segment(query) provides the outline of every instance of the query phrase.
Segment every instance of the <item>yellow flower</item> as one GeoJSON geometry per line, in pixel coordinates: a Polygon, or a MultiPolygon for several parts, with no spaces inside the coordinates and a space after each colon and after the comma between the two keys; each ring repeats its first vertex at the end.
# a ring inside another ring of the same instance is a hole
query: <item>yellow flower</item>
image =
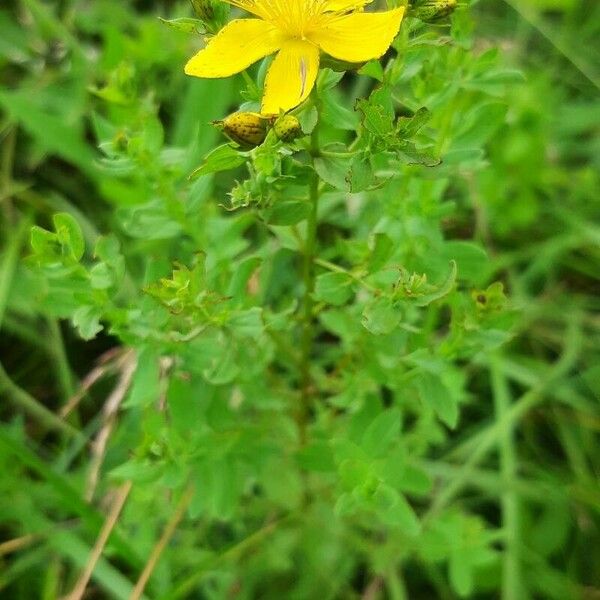
{"type": "Polygon", "coordinates": [[[222,78],[241,72],[255,62],[273,53],[277,54],[267,73],[261,111],[264,115],[275,115],[295,107],[307,98],[313,88],[319,68],[320,51],[347,62],[358,63],[381,57],[387,51],[399,29],[404,12],[404,7],[376,13],[363,13],[362,8],[373,0],[224,0],[253,14],[259,18],[234,20],[227,25],[199,52],[186,64],[185,71],[188,75],[205,78],[222,78]]]}

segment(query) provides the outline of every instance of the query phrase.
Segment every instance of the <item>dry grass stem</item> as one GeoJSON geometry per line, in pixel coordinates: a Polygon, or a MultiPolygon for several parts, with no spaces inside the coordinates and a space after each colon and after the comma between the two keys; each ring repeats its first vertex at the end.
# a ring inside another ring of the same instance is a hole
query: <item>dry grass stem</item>
{"type": "Polygon", "coordinates": [[[189,485],[179,502],[173,514],[165,527],[161,537],[153,549],[151,554],[140,576],[132,593],[128,600],[140,600],[149,579],[163,551],[172,537],[177,527],[184,515],[192,499],[194,491],[194,487],[189,485]]]}
{"type": "Polygon", "coordinates": [[[376,600],[380,598],[383,587],[384,582],[382,577],[378,576],[371,581],[365,589],[362,595],[362,600],[376,600]]]}
{"type": "Polygon", "coordinates": [[[114,368],[115,364],[121,357],[123,350],[122,348],[115,348],[103,354],[100,358],[97,365],[85,376],[81,382],[78,390],[60,410],[59,415],[64,419],[75,410],[81,401],[93,386],[106,374],[114,368]]]}
{"type": "Polygon", "coordinates": [[[132,482],[128,481],[121,486],[115,495],[108,515],[97,539],[85,568],[72,591],[64,600],[80,600],[84,594],[95,567],[102,553],[112,531],[119,517],[132,486],[132,482]]]}
{"type": "Polygon", "coordinates": [[[34,534],[29,534],[0,543],[0,557],[17,551],[30,545],[37,539],[39,539],[39,536],[34,534]]]}
{"type": "Polygon", "coordinates": [[[123,356],[120,362],[120,375],[116,386],[108,398],[103,408],[103,425],[92,444],[92,453],[91,464],[88,476],[86,491],[86,500],[91,501],[96,489],[99,477],[101,466],[103,462],[108,441],[114,427],[118,410],[130,386],[137,363],[134,351],[128,351],[123,356]]]}

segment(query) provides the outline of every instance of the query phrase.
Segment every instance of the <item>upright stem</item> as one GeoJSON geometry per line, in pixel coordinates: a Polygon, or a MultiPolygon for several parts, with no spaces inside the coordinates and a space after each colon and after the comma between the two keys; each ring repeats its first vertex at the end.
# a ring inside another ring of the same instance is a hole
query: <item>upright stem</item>
{"type": "Polygon", "coordinates": [[[29,414],[40,422],[45,428],[61,431],[77,438],[81,438],[81,433],[76,429],[58,417],[51,411],[12,381],[0,362],[0,396],[10,401],[17,407],[29,414]]]}
{"type": "Polygon", "coordinates": [[[0,200],[6,221],[5,225],[8,229],[14,223],[15,219],[14,209],[11,202],[10,193],[12,179],[13,165],[15,155],[16,139],[16,127],[9,125],[4,142],[0,163],[0,200]]]}
{"type": "Polygon", "coordinates": [[[400,567],[391,567],[386,574],[386,584],[391,600],[408,600],[408,596],[405,584],[400,567]]]}
{"type": "MultiPolygon", "coordinates": [[[[301,349],[301,392],[302,404],[300,409],[298,422],[299,426],[301,443],[305,444],[307,422],[310,411],[311,399],[313,392],[310,371],[312,350],[314,337],[313,324],[313,313],[314,303],[312,295],[315,287],[315,260],[318,218],[319,180],[317,173],[313,171],[309,184],[309,194],[310,210],[307,221],[307,226],[303,260],[303,274],[304,292],[301,349]]],[[[316,130],[312,133],[311,146],[311,153],[314,160],[318,153],[318,139],[316,130]]]]}
{"type": "Polygon", "coordinates": [[[19,223],[14,229],[10,227],[10,223],[6,222],[7,234],[6,242],[2,250],[3,254],[0,259],[0,326],[1,326],[8,307],[9,293],[16,273],[22,250],[28,235],[31,222],[29,216],[24,216],[19,223]]]}
{"type": "Polygon", "coordinates": [[[63,402],[68,403],[75,393],[75,386],[67,355],[64,341],[58,321],[55,319],[49,318],[47,322],[50,335],[48,341],[51,348],[56,368],[57,380],[58,387],[61,394],[63,402]]]}
{"type": "MultiPolygon", "coordinates": [[[[514,443],[514,428],[507,423],[502,426],[499,439],[499,449],[502,479],[506,490],[501,496],[502,520],[505,533],[506,544],[503,559],[503,571],[502,600],[516,600],[522,597],[520,586],[521,576],[521,569],[519,553],[520,540],[519,535],[520,530],[519,499],[512,485],[517,475],[517,458],[514,443]]],[[[492,355],[490,367],[497,423],[504,423],[511,406],[510,392],[501,363],[501,355],[492,355]]]]}

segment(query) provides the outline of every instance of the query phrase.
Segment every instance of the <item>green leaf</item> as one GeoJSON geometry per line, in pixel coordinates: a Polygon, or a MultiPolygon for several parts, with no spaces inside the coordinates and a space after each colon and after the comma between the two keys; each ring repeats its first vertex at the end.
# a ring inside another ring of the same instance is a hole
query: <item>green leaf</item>
{"type": "Polygon", "coordinates": [[[243,337],[247,337],[255,339],[261,334],[264,328],[262,317],[263,308],[259,307],[253,307],[248,310],[239,312],[231,317],[228,323],[229,326],[236,335],[243,337]]]}
{"type": "Polygon", "coordinates": [[[114,235],[101,236],[97,241],[94,251],[95,257],[107,262],[113,264],[122,258],[120,243],[114,235]]]}
{"type": "Polygon", "coordinates": [[[346,303],[353,295],[353,279],[347,275],[343,273],[332,272],[319,275],[316,280],[314,295],[315,299],[336,306],[340,306],[346,303]]]}
{"type": "Polygon", "coordinates": [[[322,180],[338,190],[349,191],[348,174],[352,164],[353,155],[349,154],[346,156],[331,156],[325,155],[320,157],[315,160],[315,169],[322,180]]]}
{"type": "Polygon", "coordinates": [[[418,376],[417,385],[423,402],[431,406],[440,419],[451,428],[455,428],[457,424],[459,415],[457,402],[451,392],[437,375],[426,371],[421,371],[418,376]]]}
{"type": "Polygon", "coordinates": [[[356,104],[356,110],[362,114],[362,123],[364,128],[370,133],[375,136],[385,136],[393,131],[394,114],[389,87],[379,86],[371,95],[368,99],[359,99],[356,104]]]}
{"type": "Polygon", "coordinates": [[[345,72],[336,72],[329,68],[325,68],[320,71],[317,82],[317,88],[320,94],[336,86],[344,76],[345,72]]]}
{"type": "Polygon", "coordinates": [[[402,476],[399,484],[399,488],[402,492],[425,496],[429,494],[433,486],[433,482],[425,471],[418,467],[411,465],[406,465],[402,472],[402,476]]]}
{"type": "Polygon", "coordinates": [[[109,474],[111,479],[121,481],[131,480],[135,483],[141,485],[146,485],[155,484],[162,475],[162,468],[154,462],[148,459],[140,460],[134,458],[112,469],[109,474]]]}
{"type": "Polygon", "coordinates": [[[424,307],[448,295],[455,287],[458,270],[456,262],[452,259],[450,262],[450,272],[446,279],[434,290],[421,296],[416,299],[415,303],[417,306],[424,307]]]}
{"type": "Polygon", "coordinates": [[[93,339],[103,328],[100,322],[101,315],[96,307],[87,306],[83,306],[76,310],[72,317],[72,321],[82,339],[87,340],[93,339]]]}
{"type": "Polygon", "coordinates": [[[382,66],[379,60],[373,60],[368,62],[363,66],[359,69],[358,74],[369,76],[381,82],[384,80],[384,71],[382,66]]]}
{"type": "Polygon", "coordinates": [[[38,226],[31,226],[30,242],[36,259],[43,262],[50,261],[55,261],[60,255],[60,244],[56,234],[48,231],[38,226]]]}
{"type": "Polygon", "coordinates": [[[402,138],[410,138],[416,135],[430,120],[432,116],[430,112],[427,108],[423,107],[418,110],[415,113],[412,117],[401,117],[398,119],[396,131],[397,135],[402,138]]]}
{"type": "Polygon", "coordinates": [[[145,117],[144,128],[140,136],[143,149],[154,155],[159,153],[163,147],[165,134],[161,120],[154,114],[145,117]]]}
{"type": "Polygon", "coordinates": [[[102,286],[98,289],[107,289],[104,286],[112,287],[120,284],[125,275],[126,268],[125,264],[125,260],[121,252],[120,244],[117,238],[112,235],[100,237],[97,242],[94,253],[95,257],[103,261],[94,266],[90,271],[90,276],[92,287],[98,287],[101,282],[102,286]],[[94,280],[96,276],[100,279],[96,281],[96,286],[94,280]]]}
{"type": "Polygon", "coordinates": [[[382,269],[394,252],[394,243],[390,237],[384,233],[376,233],[373,238],[373,243],[371,252],[366,266],[367,270],[370,274],[375,273],[382,269]]]}
{"type": "Polygon", "coordinates": [[[203,164],[199,167],[190,175],[190,179],[195,179],[209,174],[233,169],[243,164],[247,161],[247,157],[235,149],[229,144],[225,144],[218,147],[207,155],[204,160],[203,164]]]}
{"type": "Polygon", "coordinates": [[[125,232],[131,236],[143,240],[162,240],[174,238],[181,234],[182,227],[181,223],[173,218],[174,216],[168,206],[163,202],[159,200],[154,200],[141,206],[136,206],[129,208],[123,207],[117,210],[117,215],[125,232]]]}
{"type": "Polygon", "coordinates": [[[299,450],[296,456],[299,465],[304,469],[315,472],[331,473],[335,471],[335,464],[330,446],[327,442],[315,441],[304,447],[299,450]]]}
{"type": "Polygon", "coordinates": [[[380,413],[370,424],[363,435],[361,445],[366,454],[375,458],[384,456],[388,451],[393,442],[399,438],[402,421],[402,412],[397,408],[391,408],[380,413]]]}
{"type": "MultiPolygon", "coordinates": [[[[55,103],[48,88],[44,88],[42,83],[42,87],[22,88],[15,92],[0,91],[0,104],[13,119],[21,123],[23,127],[45,151],[63,158],[69,162],[76,165],[86,173],[96,173],[95,162],[95,153],[84,140],[83,128],[79,122],[74,122],[67,112],[62,114],[51,112],[48,108],[55,103]]],[[[59,90],[54,89],[54,94],[59,90]]]]}
{"type": "Polygon", "coordinates": [[[408,141],[401,141],[395,145],[394,148],[399,159],[406,164],[415,164],[430,167],[435,167],[441,163],[441,159],[434,154],[432,147],[418,147],[415,143],[408,141]]]}
{"type": "Polygon", "coordinates": [[[149,347],[145,347],[139,351],[137,359],[137,366],[125,405],[128,407],[145,407],[158,400],[160,393],[160,372],[159,357],[156,350],[149,347]]]}
{"type": "Polygon", "coordinates": [[[528,544],[541,556],[548,557],[558,553],[564,548],[573,524],[573,517],[569,510],[567,500],[554,503],[541,507],[541,513],[537,516],[531,532],[528,538],[528,544]]]}
{"type": "Polygon", "coordinates": [[[372,301],[364,308],[362,316],[362,323],[364,327],[374,335],[382,335],[390,333],[396,328],[401,321],[401,314],[398,308],[396,308],[391,300],[382,296],[372,301]]]}
{"type": "Polygon", "coordinates": [[[334,508],[334,513],[337,518],[341,519],[353,515],[360,507],[360,500],[350,493],[342,493],[336,501],[334,508]]]}
{"type": "Polygon", "coordinates": [[[204,493],[207,493],[208,507],[212,516],[222,521],[228,521],[234,516],[239,494],[239,487],[237,473],[237,465],[231,461],[229,457],[224,457],[211,462],[207,469],[206,474],[204,493]]]}
{"type": "Polygon", "coordinates": [[[202,388],[197,378],[192,380],[190,377],[184,378],[181,373],[176,373],[170,379],[167,394],[167,403],[169,411],[169,418],[176,432],[184,439],[193,438],[196,431],[197,424],[203,419],[202,409],[203,407],[202,402],[196,395],[202,388]]]}
{"type": "Polygon", "coordinates": [[[373,475],[369,465],[366,461],[357,459],[345,459],[340,464],[338,468],[339,475],[345,489],[352,490],[358,487],[362,487],[372,479],[373,475]]]}
{"type": "Polygon", "coordinates": [[[449,563],[449,577],[451,585],[458,595],[462,597],[466,597],[472,594],[474,586],[472,567],[466,556],[458,549],[454,549],[451,555],[449,563]]]}
{"type": "Polygon", "coordinates": [[[269,224],[279,226],[292,226],[297,224],[306,219],[310,211],[310,206],[306,201],[286,201],[278,202],[267,212],[266,219],[269,224]]]}
{"type": "Polygon", "coordinates": [[[380,483],[373,496],[373,501],[377,511],[387,523],[393,526],[399,527],[404,535],[411,537],[415,537],[420,533],[421,527],[417,516],[412,508],[403,495],[384,483],[380,483]]]}
{"type": "Polygon", "coordinates": [[[291,510],[299,508],[301,504],[303,496],[303,482],[299,471],[282,459],[272,459],[265,465],[265,473],[263,479],[263,486],[268,499],[276,505],[291,510]]]}
{"type": "Polygon", "coordinates": [[[344,130],[355,131],[359,119],[356,113],[350,110],[335,100],[333,93],[327,93],[322,96],[322,100],[321,119],[325,122],[338,129],[344,130]]]}
{"type": "Polygon", "coordinates": [[[483,103],[479,103],[461,118],[461,128],[458,134],[454,138],[450,147],[451,152],[462,149],[478,148],[485,144],[498,129],[504,124],[508,106],[503,103],[495,102],[483,103]]]}
{"type": "Polygon", "coordinates": [[[314,130],[318,122],[319,116],[318,110],[313,106],[312,106],[306,110],[304,110],[297,116],[300,122],[302,130],[305,134],[310,135],[314,130]]]}
{"type": "Polygon", "coordinates": [[[238,374],[240,370],[240,366],[236,360],[236,353],[235,346],[229,342],[229,344],[215,347],[208,367],[203,371],[203,375],[208,382],[214,385],[224,385],[232,382],[238,374]]]}
{"type": "Polygon", "coordinates": [[[247,297],[246,288],[251,277],[259,267],[262,261],[259,257],[253,256],[255,257],[249,257],[238,264],[229,284],[227,291],[227,296],[236,299],[242,300],[247,297]]]}
{"type": "Polygon", "coordinates": [[[457,275],[459,279],[465,279],[475,284],[482,282],[487,278],[488,272],[490,265],[486,251],[479,245],[473,242],[457,241],[449,241],[444,244],[443,249],[444,256],[447,260],[456,261],[458,269],[457,275]]]}
{"type": "Polygon", "coordinates": [[[95,265],[91,268],[89,273],[90,277],[90,283],[92,288],[102,290],[109,289],[114,284],[113,273],[109,266],[105,263],[100,263],[95,265]]]}
{"type": "Polygon", "coordinates": [[[367,190],[380,184],[375,178],[369,156],[361,153],[354,156],[351,161],[349,170],[346,176],[349,192],[356,193],[367,190]]]}
{"type": "Polygon", "coordinates": [[[85,250],[85,242],[82,231],[78,223],[74,217],[68,213],[58,213],[53,216],[53,222],[57,237],[63,248],[67,249],[71,256],[76,262],[80,261],[84,254],[85,250]]]}
{"type": "Polygon", "coordinates": [[[186,17],[171,19],[166,19],[159,17],[160,22],[178,31],[189,34],[194,33],[205,34],[207,30],[204,22],[198,19],[186,17]]]}
{"type": "Polygon", "coordinates": [[[58,263],[71,267],[82,259],[85,251],[85,242],[81,228],[75,219],[69,213],[58,213],[53,216],[54,232],[47,231],[37,226],[32,226],[30,241],[34,255],[36,261],[43,264],[58,263]]]}

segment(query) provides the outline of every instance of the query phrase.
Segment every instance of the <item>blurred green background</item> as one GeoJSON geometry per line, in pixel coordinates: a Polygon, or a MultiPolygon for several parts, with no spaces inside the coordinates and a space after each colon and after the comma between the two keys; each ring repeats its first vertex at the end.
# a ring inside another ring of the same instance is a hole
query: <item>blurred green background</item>
{"type": "MultiPolygon", "coordinates": [[[[93,459],[49,431],[62,407],[74,396],[81,380],[103,366],[97,360],[115,349],[116,339],[104,333],[87,342],[79,335],[95,333],[93,321],[80,314],[79,331],[37,302],[28,274],[29,232],[33,223],[51,229],[52,215],[64,211],[77,218],[87,241],[113,229],[117,218],[137,258],[156,247],[143,236],[160,225],[164,206],[141,215],[131,208],[146,194],[146,184],[160,171],[165,182],[181,178],[219,141],[219,134],[209,123],[237,107],[242,79],[190,83],[181,70],[194,45],[190,36],[165,25],[157,19],[190,16],[188,3],[168,1],[66,0],[3,0],[0,9],[0,452],[0,597],[58,599],[72,587],[100,531],[107,506],[86,503],[84,478],[93,459]],[[124,185],[104,163],[96,141],[119,135],[107,126],[106,112],[115,121],[126,119],[143,132],[145,147],[161,150],[160,165],[151,153],[140,155],[140,173],[124,185]]],[[[519,307],[514,339],[504,351],[501,369],[492,372],[492,386],[499,397],[525,398],[517,418],[516,456],[507,457],[517,475],[513,492],[524,505],[520,554],[528,584],[511,597],[497,575],[481,575],[468,595],[475,598],[600,599],[600,2],[596,0],[482,0],[472,5],[473,54],[496,47],[506,71],[508,109],[506,121],[487,141],[488,165],[455,191],[463,211],[448,226],[448,232],[481,242],[492,256],[494,268],[507,282],[513,304],[519,307]]],[[[230,547],[238,532],[216,522],[195,526],[192,519],[162,558],[147,598],[169,597],[169,590],[178,590],[178,597],[403,598],[404,591],[368,578],[360,561],[347,570],[344,585],[336,581],[322,595],[309,586],[290,593],[252,583],[253,592],[237,589],[232,563],[261,575],[261,567],[286,554],[293,541],[281,536],[275,546],[259,537],[230,547]],[[213,574],[203,588],[197,570],[213,574]]],[[[108,555],[100,561],[88,598],[127,598],[144,564],[147,553],[175,508],[168,497],[153,513],[143,512],[155,490],[151,485],[130,503],[125,527],[113,537],[108,555]],[[135,545],[127,538],[135,530],[135,545]]],[[[430,475],[448,481],[468,475],[471,484],[461,502],[493,524],[505,499],[500,462],[492,460],[466,473],[460,470],[472,450],[468,436],[483,431],[491,410],[484,401],[469,404],[461,420],[461,436],[443,449],[448,462],[435,462],[442,452],[428,456],[430,475]]],[[[410,565],[405,574],[410,599],[459,597],[435,565],[410,565]]],[[[110,371],[92,390],[72,426],[81,427],[88,438],[99,428],[102,407],[114,384],[110,371]]],[[[319,531],[306,531],[310,543],[319,544],[319,531]]],[[[119,430],[119,445],[127,447],[126,432],[119,430]]],[[[164,251],[177,255],[176,241],[164,251]]]]}

